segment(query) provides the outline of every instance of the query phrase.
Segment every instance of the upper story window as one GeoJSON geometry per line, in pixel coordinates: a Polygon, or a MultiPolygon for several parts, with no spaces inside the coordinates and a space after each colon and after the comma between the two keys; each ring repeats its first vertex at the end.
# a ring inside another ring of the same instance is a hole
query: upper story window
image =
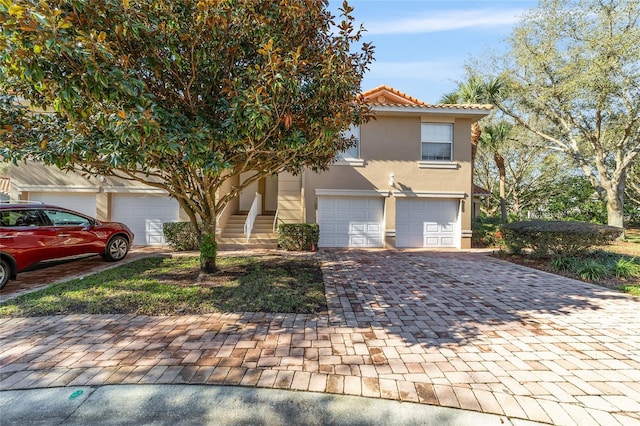
{"type": "Polygon", "coordinates": [[[453,128],[453,124],[447,123],[422,123],[421,130],[421,159],[428,161],[452,161],[453,128]]]}
{"type": "Polygon", "coordinates": [[[338,160],[344,161],[358,159],[360,158],[360,126],[351,126],[348,130],[343,133],[344,138],[350,138],[355,135],[356,144],[348,149],[337,154],[338,160]]]}

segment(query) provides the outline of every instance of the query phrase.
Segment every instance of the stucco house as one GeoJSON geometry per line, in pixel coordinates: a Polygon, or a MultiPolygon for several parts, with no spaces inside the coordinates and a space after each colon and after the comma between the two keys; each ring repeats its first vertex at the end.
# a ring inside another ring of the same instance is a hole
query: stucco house
{"type": "MultiPolygon", "coordinates": [[[[490,113],[491,105],[430,105],[387,86],[382,86],[362,94],[371,104],[375,118],[362,126],[349,130],[358,138],[358,145],[340,155],[327,171],[320,173],[306,171],[296,176],[285,173],[264,178],[245,189],[225,210],[219,218],[222,241],[237,235],[237,228],[253,205],[266,229],[257,229],[258,233],[270,234],[278,223],[318,223],[320,227],[319,247],[436,247],[469,248],[471,244],[471,224],[474,207],[470,140],[472,124],[490,113]]],[[[86,177],[33,163],[11,169],[11,197],[46,202],[65,206],[104,220],[120,221],[128,224],[136,235],[135,245],[163,244],[162,223],[186,219],[176,202],[160,190],[139,184],[108,177],[86,177]]],[[[240,175],[239,180],[246,179],[247,175],[240,175]]]]}

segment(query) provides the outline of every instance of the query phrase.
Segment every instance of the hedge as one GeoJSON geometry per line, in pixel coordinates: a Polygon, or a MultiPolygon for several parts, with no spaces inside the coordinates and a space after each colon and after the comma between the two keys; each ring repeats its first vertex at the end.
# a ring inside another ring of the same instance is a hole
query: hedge
{"type": "Polygon", "coordinates": [[[319,237],[319,224],[293,223],[291,224],[280,224],[278,228],[278,245],[285,250],[294,251],[302,251],[317,250],[317,248],[319,237]]]}
{"type": "Polygon", "coordinates": [[[199,246],[197,234],[194,225],[190,222],[173,222],[169,223],[163,223],[163,232],[166,242],[174,249],[178,251],[186,251],[199,250],[199,246]]]}
{"type": "Polygon", "coordinates": [[[504,240],[510,252],[518,253],[527,248],[531,249],[535,255],[544,256],[552,254],[572,255],[581,254],[587,251],[592,247],[608,244],[621,236],[623,232],[622,228],[582,222],[550,221],[523,221],[510,223],[502,226],[502,232],[504,240]]]}

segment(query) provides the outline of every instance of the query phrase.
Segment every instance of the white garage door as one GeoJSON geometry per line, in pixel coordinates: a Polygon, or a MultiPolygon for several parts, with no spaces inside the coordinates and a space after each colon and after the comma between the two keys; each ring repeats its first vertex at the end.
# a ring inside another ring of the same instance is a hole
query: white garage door
{"type": "Polygon", "coordinates": [[[112,221],[125,223],[135,234],[134,245],[159,245],[165,243],[163,233],[163,223],[168,222],[176,222],[179,218],[179,209],[178,202],[168,196],[160,195],[136,194],[114,194],[112,200],[112,221]]]}
{"type": "Polygon", "coordinates": [[[397,199],[396,206],[396,247],[459,247],[458,200],[429,200],[413,198],[397,199]]]}
{"type": "Polygon", "coordinates": [[[96,217],[96,193],[56,193],[34,192],[30,192],[29,197],[30,201],[38,201],[66,208],[85,214],[94,218],[96,217]]]}
{"type": "Polygon", "coordinates": [[[319,247],[382,247],[384,230],[383,213],[384,200],[380,198],[358,197],[318,197],[318,223],[320,228],[319,247]]]}

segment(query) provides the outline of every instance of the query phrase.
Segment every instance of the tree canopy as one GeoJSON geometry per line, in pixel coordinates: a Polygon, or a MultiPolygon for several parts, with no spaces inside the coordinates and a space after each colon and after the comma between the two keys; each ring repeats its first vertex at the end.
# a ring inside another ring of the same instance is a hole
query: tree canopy
{"type": "Polygon", "coordinates": [[[542,0],[538,7],[527,13],[510,38],[511,50],[502,60],[492,62],[492,71],[497,65],[500,77],[506,84],[506,90],[492,100],[502,111],[520,124],[546,141],[550,149],[563,151],[584,174],[607,204],[609,225],[623,227],[624,193],[628,171],[638,160],[640,153],[640,17],[640,3],[636,0],[542,0]]]}
{"type": "MultiPolygon", "coordinates": [[[[364,28],[354,28],[352,9],[345,0],[338,23],[328,10],[328,1],[190,0],[175,2],[158,2],[151,0],[96,1],[64,0],[41,1],[33,0],[0,0],[0,91],[51,112],[34,116],[16,102],[0,104],[0,156],[16,161],[30,159],[92,174],[113,175],[142,182],[164,189],[179,202],[210,246],[215,248],[215,217],[245,186],[265,175],[285,171],[297,173],[303,169],[324,170],[338,153],[354,143],[341,134],[351,124],[361,124],[368,116],[368,107],[358,98],[362,76],[373,59],[373,46],[360,42],[364,28]],[[218,191],[225,182],[245,171],[257,172],[253,177],[223,193],[218,191]]],[[[215,270],[215,250],[203,254],[202,271],[215,270]]]]}

